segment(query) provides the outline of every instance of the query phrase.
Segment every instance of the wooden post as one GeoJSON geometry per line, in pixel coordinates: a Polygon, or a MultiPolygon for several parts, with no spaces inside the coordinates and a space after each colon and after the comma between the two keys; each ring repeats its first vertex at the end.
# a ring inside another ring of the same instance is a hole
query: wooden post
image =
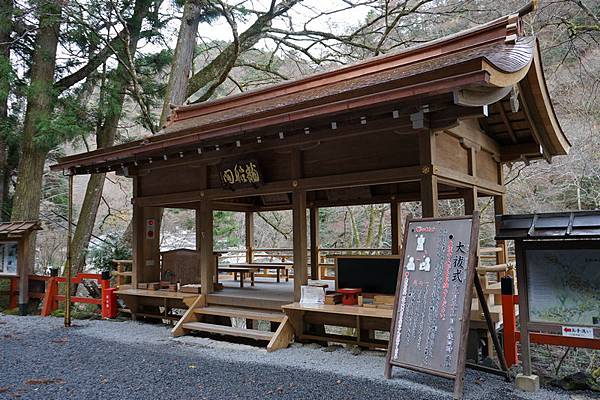
{"type": "Polygon", "coordinates": [[[422,176],[420,184],[422,211],[422,217],[438,217],[438,188],[437,177],[434,173],[436,160],[436,134],[430,130],[419,132],[418,138],[419,140],[419,158],[422,176]]]}
{"type": "MultiPolygon", "coordinates": [[[[18,283],[18,300],[19,314],[23,316],[27,314],[27,308],[29,300],[29,295],[28,291],[29,287],[29,274],[32,269],[29,264],[31,258],[28,253],[30,251],[29,247],[30,243],[29,238],[32,233],[27,233],[19,240],[18,245],[17,265],[19,278],[18,283]]],[[[13,287],[12,280],[11,281],[11,291],[13,287]]],[[[12,301],[12,292],[11,294],[11,303],[12,301]]]]}
{"type": "Polygon", "coordinates": [[[320,248],[320,235],[319,231],[320,227],[319,214],[319,208],[315,207],[310,207],[310,252],[311,274],[311,279],[315,280],[320,278],[319,274],[320,248]]]}
{"type": "Polygon", "coordinates": [[[425,175],[421,178],[421,194],[422,216],[423,218],[432,217],[438,217],[439,214],[438,209],[438,192],[437,177],[433,175],[429,174],[425,175]]]}
{"type": "Polygon", "coordinates": [[[132,183],[133,206],[132,215],[132,269],[131,284],[133,289],[137,289],[139,282],[143,282],[140,275],[142,271],[143,261],[143,239],[144,235],[143,218],[143,208],[135,204],[136,197],[139,196],[140,178],[134,175],[132,183]]]}
{"type": "Polygon", "coordinates": [[[301,293],[301,286],[308,284],[307,273],[307,229],[306,206],[306,191],[297,189],[292,192],[293,214],[293,244],[294,274],[294,301],[300,301],[301,293]]]}
{"type": "Polygon", "coordinates": [[[391,227],[392,243],[391,250],[393,255],[397,255],[401,254],[402,232],[401,233],[402,225],[402,214],[401,207],[402,203],[395,200],[390,203],[391,219],[391,227]]]}
{"type": "Polygon", "coordinates": [[[523,371],[523,375],[528,376],[532,376],[531,360],[530,351],[529,322],[528,296],[524,260],[524,252],[522,242],[516,240],[515,244],[517,280],[517,284],[519,297],[519,322],[521,350],[521,356],[523,371]]]}
{"type": "Polygon", "coordinates": [[[215,258],[213,254],[213,209],[210,200],[203,199],[200,203],[200,207],[197,211],[197,223],[198,225],[197,236],[199,236],[200,254],[200,271],[201,291],[204,295],[214,292],[214,276],[216,267],[215,262],[215,258]]]}
{"type": "Polygon", "coordinates": [[[478,210],[478,193],[476,187],[471,187],[469,188],[463,189],[464,209],[465,215],[472,215],[474,210],[478,210]]]}
{"type": "Polygon", "coordinates": [[[67,258],[66,269],[65,302],[64,325],[66,327],[71,327],[71,289],[72,267],[72,240],[73,196],[73,176],[71,173],[68,178],[68,213],[67,244],[67,258]]]}
{"type": "Polygon", "coordinates": [[[254,232],[254,213],[250,211],[245,213],[245,232],[246,254],[246,263],[253,263],[254,232]]]}
{"type": "MultiPolygon", "coordinates": [[[[502,250],[496,253],[496,264],[508,264],[508,250],[506,241],[502,240],[496,242],[496,246],[501,248],[502,250]]],[[[494,196],[494,210],[495,216],[505,214],[505,199],[504,195],[494,196]]]]}

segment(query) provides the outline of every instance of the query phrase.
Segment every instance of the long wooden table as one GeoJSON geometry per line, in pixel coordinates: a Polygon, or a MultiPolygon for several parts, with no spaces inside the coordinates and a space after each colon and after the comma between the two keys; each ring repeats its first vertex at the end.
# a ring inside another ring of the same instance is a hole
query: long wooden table
{"type": "Polygon", "coordinates": [[[276,270],[276,278],[277,282],[281,282],[281,271],[283,271],[285,275],[285,281],[289,283],[289,268],[293,266],[293,262],[271,262],[267,263],[240,263],[230,264],[230,266],[250,268],[266,269],[265,270],[271,269],[276,270]]]}
{"type": "Polygon", "coordinates": [[[288,316],[296,334],[296,338],[300,340],[308,340],[329,341],[354,344],[364,347],[375,348],[387,348],[387,341],[374,338],[374,331],[389,331],[391,327],[392,313],[391,309],[372,308],[343,305],[316,305],[293,303],[281,307],[288,316]],[[356,337],[352,336],[325,333],[324,325],[329,325],[356,328],[357,332],[356,337]]]}
{"type": "Polygon", "coordinates": [[[245,274],[249,274],[251,279],[251,286],[255,286],[255,273],[259,271],[259,269],[254,267],[240,266],[237,264],[231,264],[228,266],[219,266],[217,269],[217,274],[215,274],[216,283],[219,283],[218,278],[219,272],[228,272],[234,274],[234,280],[237,280],[237,274],[240,273],[240,287],[243,288],[244,286],[245,274]]]}

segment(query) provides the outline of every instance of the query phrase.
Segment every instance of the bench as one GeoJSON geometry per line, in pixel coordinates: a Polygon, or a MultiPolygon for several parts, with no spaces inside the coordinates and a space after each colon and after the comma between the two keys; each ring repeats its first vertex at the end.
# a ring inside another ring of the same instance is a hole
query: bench
{"type": "Polygon", "coordinates": [[[358,345],[362,347],[386,349],[388,345],[388,341],[375,338],[374,331],[390,331],[393,311],[388,309],[343,305],[324,305],[293,303],[282,306],[294,329],[296,337],[299,341],[305,340],[328,341],[358,345]],[[329,325],[356,328],[357,336],[325,333],[324,325],[329,325]]]}

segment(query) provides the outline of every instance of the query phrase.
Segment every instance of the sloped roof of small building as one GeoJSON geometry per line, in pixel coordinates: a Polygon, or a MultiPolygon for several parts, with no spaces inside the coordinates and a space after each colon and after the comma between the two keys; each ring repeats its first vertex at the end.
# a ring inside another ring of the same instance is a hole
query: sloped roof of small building
{"type": "Polygon", "coordinates": [[[13,238],[17,238],[22,236],[30,232],[42,229],[39,221],[19,221],[17,222],[8,222],[0,223],[0,236],[7,236],[13,238]]]}
{"type": "Polygon", "coordinates": [[[330,71],[203,103],[183,106],[174,109],[167,124],[158,135],[128,143],[62,158],[53,168],[79,174],[106,171],[156,157],[193,155],[233,144],[238,140],[263,134],[277,135],[277,130],[291,124],[308,124],[313,118],[331,116],[391,103],[398,104],[416,98],[426,99],[441,94],[453,94],[455,103],[469,107],[490,106],[488,117],[479,119],[482,129],[495,140],[515,150],[503,156],[503,161],[554,156],[567,154],[570,144],[560,127],[551,103],[542,68],[537,39],[523,34],[520,14],[515,14],[448,36],[391,54],[375,57],[330,71]]]}

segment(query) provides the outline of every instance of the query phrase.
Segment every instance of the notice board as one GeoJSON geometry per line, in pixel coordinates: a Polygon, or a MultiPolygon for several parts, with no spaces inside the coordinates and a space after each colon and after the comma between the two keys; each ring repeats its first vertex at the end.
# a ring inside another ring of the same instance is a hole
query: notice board
{"type": "Polygon", "coordinates": [[[400,267],[400,256],[374,256],[338,256],[335,258],[336,270],[336,288],[361,288],[364,293],[391,295],[395,294],[397,278],[400,267]]]}
{"type": "Polygon", "coordinates": [[[391,366],[398,366],[449,378],[456,379],[455,396],[458,391],[462,396],[462,385],[466,355],[466,341],[469,321],[478,242],[479,218],[478,213],[467,217],[407,220],[405,231],[401,270],[398,277],[392,327],[386,367],[386,376],[391,377],[391,366]]]}
{"type": "Polygon", "coordinates": [[[530,242],[524,247],[524,262],[522,266],[525,270],[529,321],[535,323],[539,322],[559,326],[567,325],[600,328],[600,260],[600,240],[585,240],[575,244],[566,241],[530,242]]]}
{"type": "Polygon", "coordinates": [[[17,275],[18,270],[17,266],[18,242],[6,242],[4,243],[0,243],[0,274],[13,275],[17,275]]]}

